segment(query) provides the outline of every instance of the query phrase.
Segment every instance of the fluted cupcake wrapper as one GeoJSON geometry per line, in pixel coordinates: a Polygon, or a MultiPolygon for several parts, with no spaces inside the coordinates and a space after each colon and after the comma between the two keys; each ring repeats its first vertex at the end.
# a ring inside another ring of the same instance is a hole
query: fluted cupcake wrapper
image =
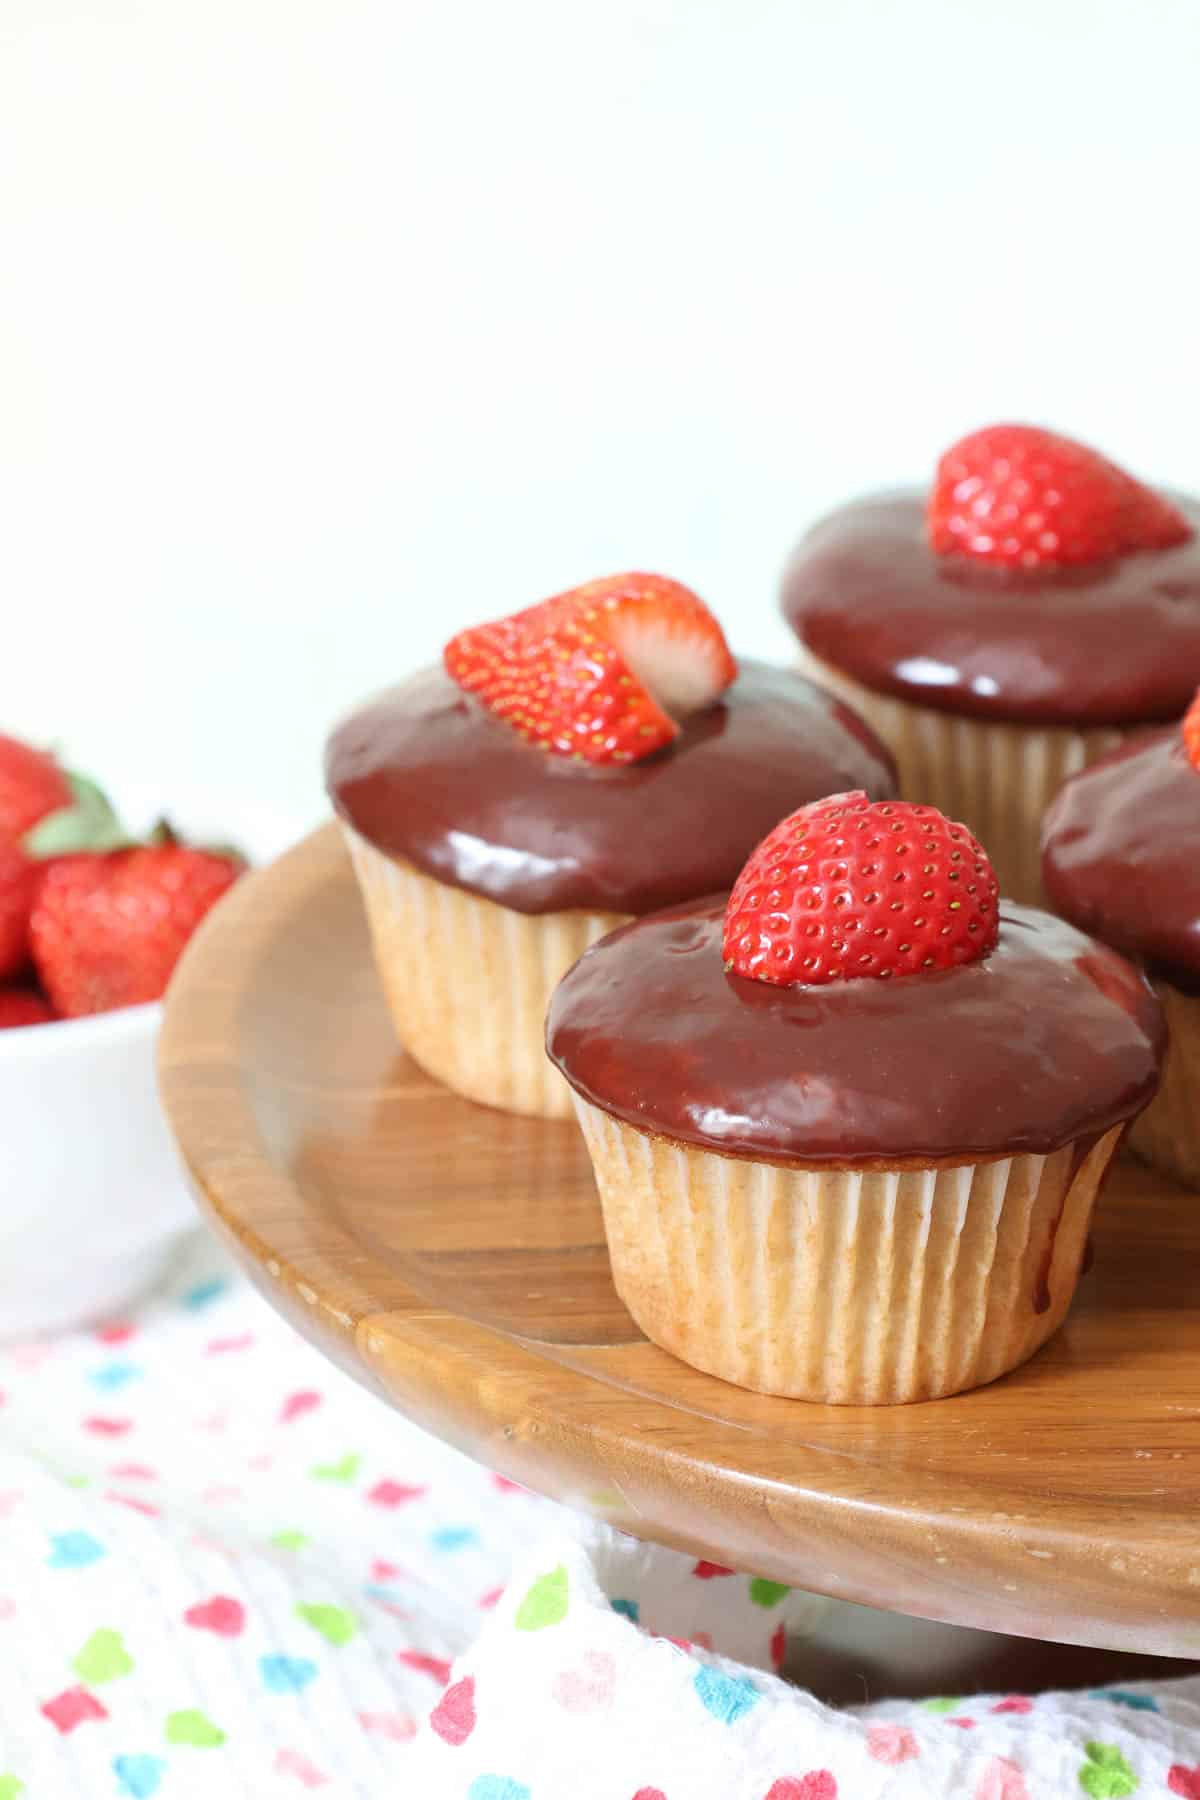
{"type": "Polygon", "coordinates": [[[571,1116],[570,1089],[547,1058],[544,1045],[545,1017],[552,989],[588,946],[627,920],[625,915],[571,910],[530,917],[439,881],[381,853],[350,828],[343,827],[365,903],[377,966],[389,1008],[404,1047],[431,1075],[468,1098],[509,1111],[554,1118],[571,1116]]]}
{"type": "Polygon", "coordinates": [[[892,1404],[944,1396],[991,1381],[1030,1357],[1061,1326],[1077,1286],[1095,1195],[1122,1133],[1118,1126],[1091,1144],[963,1166],[880,1171],[779,1167],[697,1150],[637,1130],[575,1096],[600,1192],[615,1284],[634,1319],[651,1340],[697,1368],[752,1390],[834,1404],[892,1404]]]}
{"type": "Polygon", "coordinates": [[[1117,728],[1040,727],[991,721],[944,712],[870,690],[800,647],[800,671],[845,700],[878,732],[895,755],[902,798],[931,805],[970,828],[987,851],[998,876],[1001,894],[1026,904],[1043,904],[1040,864],[1040,830],[1044,810],[1065,781],[1132,734],[1117,728]]]}
{"type": "Polygon", "coordinates": [[[1154,1100],[1132,1125],[1129,1143],[1139,1156],[1190,1187],[1200,1188],[1200,996],[1187,994],[1159,977],[1152,982],[1164,1010],[1168,1027],[1168,1045],[1160,1086],[1154,1100]]]}

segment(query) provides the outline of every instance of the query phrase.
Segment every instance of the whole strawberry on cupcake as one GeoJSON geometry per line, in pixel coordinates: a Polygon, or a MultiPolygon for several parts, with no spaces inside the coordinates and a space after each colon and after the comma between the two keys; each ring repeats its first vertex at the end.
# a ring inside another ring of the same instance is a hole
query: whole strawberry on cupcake
{"type": "Polygon", "coordinates": [[[816,525],[797,547],[785,574],[781,603],[802,644],[802,667],[843,694],[884,734],[897,755],[902,793],[959,814],[988,843],[1004,891],[1029,902],[1040,898],[1038,832],[1043,808],[1063,781],[1139,727],[1181,717],[1200,669],[1200,503],[1151,489],[1090,448],[1037,426],[1002,424],[974,432],[945,451],[929,493],[909,490],[872,496],[840,509],[816,525]]]}
{"type": "Polygon", "coordinates": [[[1119,956],[1048,913],[1000,901],[989,857],[969,831],[929,806],[872,801],[858,791],[803,806],[775,828],[751,855],[727,899],[699,899],[631,923],[588,951],[558,986],[548,1017],[548,1052],[573,1088],[599,1186],[615,1283],[634,1318],[652,1340],[698,1368],[750,1389],[829,1403],[895,1403],[940,1397],[993,1380],[1031,1356],[1062,1323],[1077,1286],[1094,1200],[1126,1125],[1155,1092],[1164,1042],[1162,1014],[1143,974],[1119,956]]]}
{"type": "Polygon", "coordinates": [[[1130,1142],[1138,1154],[1189,1186],[1200,1189],[1200,693],[1179,725],[1144,735],[1118,749],[1066,784],[1047,812],[1042,833],[1043,875],[1049,901],[1064,917],[1146,965],[1168,1020],[1169,1046],[1159,1095],[1133,1126],[1130,1142]]]}
{"type": "Polygon", "coordinates": [[[147,1003],[161,998],[188,937],[245,866],[239,853],[185,845],[168,825],[159,825],[143,843],[130,837],[104,793],[91,780],[64,769],[52,753],[0,734],[0,1029],[12,1029],[147,1003]]]}
{"type": "Polygon", "coordinates": [[[423,1067],[462,1095],[513,1111],[552,1117],[570,1114],[569,1094],[544,1056],[544,1012],[556,980],[591,943],[632,916],[729,886],[753,844],[785,810],[832,789],[854,784],[884,798],[895,792],[894,766],[878,739],[845,705],[795,673],[733,658],[716,618],[691,590],[659,575],[629,574],[598,580],[502,619],[463,631],[446,645],[443,668],[424,671],[358,711],[333,733],[325,758],[328,790],[343,823],[363,892],[382,983],[403,1043],[423,1067]]]}

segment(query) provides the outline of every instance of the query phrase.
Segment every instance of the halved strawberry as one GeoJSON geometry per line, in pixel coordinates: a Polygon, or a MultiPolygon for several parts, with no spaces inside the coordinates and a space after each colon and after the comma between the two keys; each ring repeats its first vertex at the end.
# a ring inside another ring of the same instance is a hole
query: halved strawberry
{"type": "Polygon", "coordinates": [[[821,985],[857,978],[891,978],[950,968],[979,959],[995,946],[998,930],[998,884],[987,855],[966,827],[948,820],[933,807],[898,801],[872,802],[859,790],[806,804],[780,823],[751,855],[732,889],[725,916],[723,947],[726,968],[737,975],[776,985],[821,985]]]}
{"type": "Polygon", "coordinates": [[[1193,528],[1176,506],[1089,447],[1039,427],[1003,423],[974,432],[953,445],[941,458],[927,510],[930,545],[938,554],[962,554],[1000,566],[1031,569],[1081,565],[1135,552],[1172,547],[1193,537],[1193,528]]]}
{"type": "Polygon", "coordinates": [[[631,762],[662,748],[678,735],[680,719],[715,700],[736,676],[737,668],[718,623],[703,602],[685,586],[661,576],[634,573],[597,580],[506,618],[461,632],[445,647],[444,662],[450,677],[533,743],[548,751],[597,764],[631,762]]]}

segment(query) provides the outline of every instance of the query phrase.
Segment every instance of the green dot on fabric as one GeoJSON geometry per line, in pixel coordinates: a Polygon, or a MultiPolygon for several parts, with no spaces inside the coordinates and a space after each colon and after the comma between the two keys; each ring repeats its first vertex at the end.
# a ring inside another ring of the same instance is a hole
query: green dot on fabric
{"type": "MultiPolygon", "coordinates": [[[[81,1474],[63,1476],[64,1484],[73,1489],[82,1489],[88,1487],[91,1477],[81,1474]]],[[[0,1800],[3,1800],[2,1794],[0,1800]]]]}
{"type": "Polygon", "coordinates": [[[25,1791],[25,1784],[16,1776],[10,1773],[0,1774],[0,1800],[17,1800],[17,1796],[25,1791]]]}
{"type": "Polygon", "coordinates": [[[768,1609],[775,1606],[789,1594],[790,1588],[783,1584],[761,1578],[753,1578],[749,1584],[749,1597],[754,1604],[764,1609],[768,1609]]]}
{"type": "Polygon", "coordinates": [[[1088,1759],[1079,1772],[1079,1785],[1095,1800],[1121,1800],[1135,1791],[1139,1784],[1129,1763],[1118,1746],[1092,1741],[1085,1744],[1085,1752],[1088,1759]]]}
{"type": "Polygon", "coordinates": [[[525,1595],[515,1616],[514,1625],[517,1630],[531,1632],[558,1624],[566,1617],[568,1609],[568,1578],[566,1568],[560,1564],[550,1572],[539,1577],[525,1595]]]}
{"type": "Polygon", "coordinates": [[[937,1697],[929,1699],[922,1703],[925,1711],[936,1714],[948,1714],[953,1712],[961,1705],[961,1699],[957,1697],[937,1697]]]}
{"type": "Polygon", "coordinates": [[[271,1546],[287,1551],[300,1551],[310,1546],[312,1540],[308,1535],[300,1531],[284,1529],[273,1534],[270,1539],[271,1546]]]}
{"type": "Polygon", "coordinates": [[[92,1633],[72,1662],[71,1667],[86,1685],[98,1685],[130,1675],[134,1668],[134,1661],[125,1648],[121,1633],[109,1628],[100,1628],[92,1633]]]}
{"type": "Polygon", "coordinates": [[[315,1465],[310,1471],[311,1477],[318,1480],[341,1483],[348,1483],[354,1480],[360,1469],[362,1460],[361,1455],[357,1453],[348,1453],[335,1463],[315,1465]]]}
{"type": "Polygon", "coordinates": [[[226,1741],[226,1734],[203,1713],[195,1709],[186,1709],[169,1714],[166,1723],[166,1739],[169,1744],[202,1748],[217,1748],[226,1741]]]}
{"type": "Polygon", "coordinates": [[[358,1626],[354,1615],[345,1609],[331,1604],[319,1603],[298,1603],[295,1608],[296,1614],[320,1634],[327,1642],[336,1647],[340,1647],[351,1641],[357,1632],[358,1626]]]}

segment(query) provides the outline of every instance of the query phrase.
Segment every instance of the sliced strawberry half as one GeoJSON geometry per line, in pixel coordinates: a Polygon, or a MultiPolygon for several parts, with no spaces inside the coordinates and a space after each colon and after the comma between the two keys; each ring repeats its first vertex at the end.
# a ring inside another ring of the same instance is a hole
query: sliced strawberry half
{"type": "Polygon", "coordinates": [[[658,751],[678,736],[680,720],[718,698],[738,672],[719,624],[704,603],[685,586],[661,576],[633,573],[597,580],[506,618],[461,632],[447,644],[443,657],[450,677],[529,741],[550,752],[598,764],[627,763],[658,751]]]}
{"type": "Polygon", "coordinates": [[[1169,548],[1193,537],[1193,526],[1176,506],[1089,447],[1039,427],[1003,423],[977,431],[956,442],[941,458],[927,509],[930,545],[937,554],[961,554],[1002,567],[1033,569],[1082,565],[1136,552],[1169,548]]]}

